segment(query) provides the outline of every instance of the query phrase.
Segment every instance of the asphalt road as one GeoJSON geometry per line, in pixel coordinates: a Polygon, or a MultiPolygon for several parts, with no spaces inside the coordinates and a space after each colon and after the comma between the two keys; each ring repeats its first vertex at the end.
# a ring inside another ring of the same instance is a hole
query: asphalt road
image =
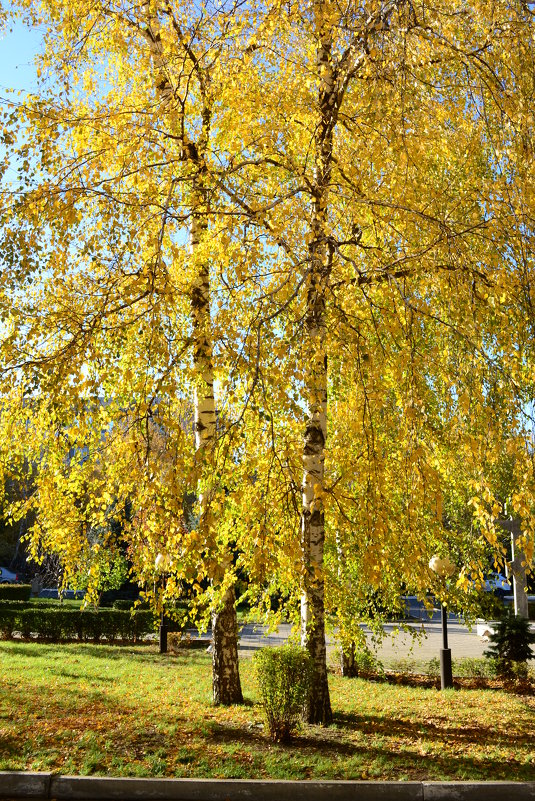
{"type": "MultiPolygon", "coordinates": [[[[400,631],[399,626],[392,623],[384,626],[385,635],[381,642],[374,642],[370,632],[366,632],[369,645],[387,668],[390,662],[404,658],[427,662],[433,657],[438,657],[442,642],[442,631],[440,621],[409,624],[410,632],[400,631]]],[[[261,624],[249,623],[242,626],[240,631],[239,650],[240,656],[245,658],[252,655],[260,647],[282,645],[291,636],[291,625],[282,623],[276,631],[270,632],[261,624]]],[[[481,657],[488,646],[488,640],[477,635],[475,627],[471,630],[465,625],[456,621],[449,621],[448,626],[448,642],[454,660],[465,657],[481,657]]],[[[337,644],[335,636],[329,636],[327,642],[328,651],[334,650],[337,644]]],[[[209,646],[210,636],[209,631],[200,638],[209,646]]],[[[197,637],[197,633],[193,629],[190,636],[197,637]]]]}

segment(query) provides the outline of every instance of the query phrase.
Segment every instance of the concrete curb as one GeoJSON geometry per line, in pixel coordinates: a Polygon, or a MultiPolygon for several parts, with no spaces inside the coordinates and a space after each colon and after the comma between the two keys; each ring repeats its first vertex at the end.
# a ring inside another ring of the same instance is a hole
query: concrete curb
{"type": "Polygon", "coordinates": [[[48,773],[26,772],[0,772],[0,797],[7,798],[48,799],[50,796],[50,786],[52,774],[48,773]]]}
{"type": "Polygon", "coordinates": [[[386,782],[352,781],[306,781],[183,779],[152,779],[60,776],[50,773],[0,772],[0,799],[35,799],[42,801],[154,801],[535,801],[535,782],[386,782]]]}

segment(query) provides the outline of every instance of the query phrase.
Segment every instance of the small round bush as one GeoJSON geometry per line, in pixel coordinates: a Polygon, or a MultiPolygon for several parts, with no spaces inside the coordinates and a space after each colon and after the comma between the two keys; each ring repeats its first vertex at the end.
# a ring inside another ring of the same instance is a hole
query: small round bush
{"type": "Polygon", "coordinates": [[[302,716],[310,691],[313,667],[311,658],[306,649],[299,646],[288,644],[280,647],[260,649],[254,656],[255,668],[267,724],[271,738],[276,742],[289,742],[302,716]]]}

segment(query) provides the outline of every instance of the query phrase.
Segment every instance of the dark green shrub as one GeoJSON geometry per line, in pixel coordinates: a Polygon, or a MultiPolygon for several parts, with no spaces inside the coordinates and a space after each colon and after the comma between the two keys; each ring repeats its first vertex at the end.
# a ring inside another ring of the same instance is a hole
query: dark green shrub
{"type": "Polygon", "coordinates": [[[45,606],[41,608],[37,607],[32,607],[21,610],[17,616],[17,627],[24,639],[29,639],[31,635],[54,642],[65,640],[74,639],[76,635],[76,610],[45,606]]]}
{"type": "Polygon", "coordinates": [[[133,609],[135,601],[123,599],[119,599],[112,602],[112,609],[128,610],[133,609]]]}
{"type": "Polygon", "coordinates": [[[11,639],[16,628],[17,612],[16,610],[9,608],[4,608],[0,613],[0,637],[3,639],[11,639]]]}
{"type": "Polygon", "coordinates": [[[7,610],[21,610],[31,605],[31,602],[27,603],[25,601],[17,600],[0,600],[0,610],[6,609],[7,610]]]}
{"type": "Polygon", "coordinates": [[[74,639],[76,635],[76,614],[78,610],[46,607],[42,609],[35,608],[26,610],[22,616],[27,626],[28,617],[31,621],[31,630],[36,632],[39,636],[53,642],[58,642],[62,640],[74,639]]]}
{"type": "Polygon", "coordinates": [[[0,600],[25,601],[29,601],[31,596],[31,585],[23,584],[0,584],[0,600]]]}
{"type": "Polygon", "coordinates": [[[145,634],[154,631],[154,613],[147,611],[109,609],[80,610],[80,621],[82,629],[81,639],[98,642],[104,639],[109,642],[120,640],[134,642],[145,634]]]}
{"type": "Polygon", "coordinates": [[[527,672],[527,661],[535,657],[531,645],[535,643],[535,634],[531,633],[528,619],[513,614],[509,614],[497,623],[494,633],[489,636],[491,646],[484,652],[484,656],[496,659],[498,675],[505,676],[527,672]]]}
{"type": "Polygon", "coordinates": [[[105,609],[107,610],[99,610],[97,617],[99,624],[99,634],[100,638],[105,637],[108,642],[114,642],[122,638],[124,610],[105,609]],[[123,614],[118,614],[119,610],[123,614]]]}
{"type": "Polygon", "coordinates": [[[136,642],[141,637],[149,633],[154,632],[156,626],[153,612],[146,610],[137,610],[131,611],[117,610],[116,618],[120,626],[119,631],[119,637],[123,640],[136,642]]]}
{"type": "Polygon", "coordinates": [[[313,667],[311,657],[304,648],[293,645],[286,645],[276,648],[262,648],[254,656],[256,672],[267,724],[271,738],[276,742],[289,742],[303,712],[310,691],[313,667]]]}
{"type": "Polygon", "coordinates": [[[104,633],[104,615],[107,610],[99,609],[87,609],[80,612],[80,620],[82,639],[91,641],[95,643],[99,642],[104,633]]]}
{"type": "Polygon", "coordinates": [[[6,600],[0,599],[0,609],[5,608],[55,608],[80,608],[80,603],[78,600],[77,605],[73,606],[69,603],[62,602],[56,599],[39,599],[34,597],[27,601],[17,600],[6,600]]]}
{"type": "MultiPolygon", "coordinates": [[[[17,615],[16,620],[16,627],[24,640],[30,639],[32,633],[35,629],[34,617],[32,613],[28,614],[25,614],[25,610],[21,610],[17,615]]],[[[39,628],[42,628],[41,623],[39,628]]]]}
{"type": "Polygon", "coordinates": [[[9,607],[4,605],[0,607],[0,637],[11,638],[14,631],[20,632],[23,638],[28,639],[33,635],[54,642],[77,639],[84,641],[98,642],[102,640],[113,642],[120,640],[134,642],[145,634],[154,631],[154,615],[147,611],[133,611],[106,609],[80,609],[69,607],[43,605],[27,607],[20,603],[15,607],[16,602],[11,602],[9,607]]]}

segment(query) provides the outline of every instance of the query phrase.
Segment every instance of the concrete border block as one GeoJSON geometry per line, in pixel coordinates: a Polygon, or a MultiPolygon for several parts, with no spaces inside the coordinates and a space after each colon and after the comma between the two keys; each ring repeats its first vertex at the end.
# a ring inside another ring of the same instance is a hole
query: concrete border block
{"type": "Polygon", "coordinates": [[[51,773],[37,772],[22,772],[0,771],[0,798],[48,799],[50,791],[51,773]]]}
{"type": "Polygon", "coordinates": [[[0,772],[0,799],[25,799],[39,801],[148,801],[297,801],[392,801],[509,801],[535,801],[535,782],[490,781],[486,782],[402,782],[358,781],[297,781],[210,779],[151,779],[92,776],[88,777],[55,775],[51,773],[13,772],[0,772]]]}
{"type": "Polygon", "coordinates": [[[271,780],[153,779],[57,776],[52,778],[51,797],[59,801],[293,801],[297,798],[301,801],[423,801],[422,782],[284,781],[271,780]]]}
{"type": "Polygon", "coordinates": [[[423,801],[535,801],[535,782],[486,781],[478,782],[423,782],[423,801]]]}

